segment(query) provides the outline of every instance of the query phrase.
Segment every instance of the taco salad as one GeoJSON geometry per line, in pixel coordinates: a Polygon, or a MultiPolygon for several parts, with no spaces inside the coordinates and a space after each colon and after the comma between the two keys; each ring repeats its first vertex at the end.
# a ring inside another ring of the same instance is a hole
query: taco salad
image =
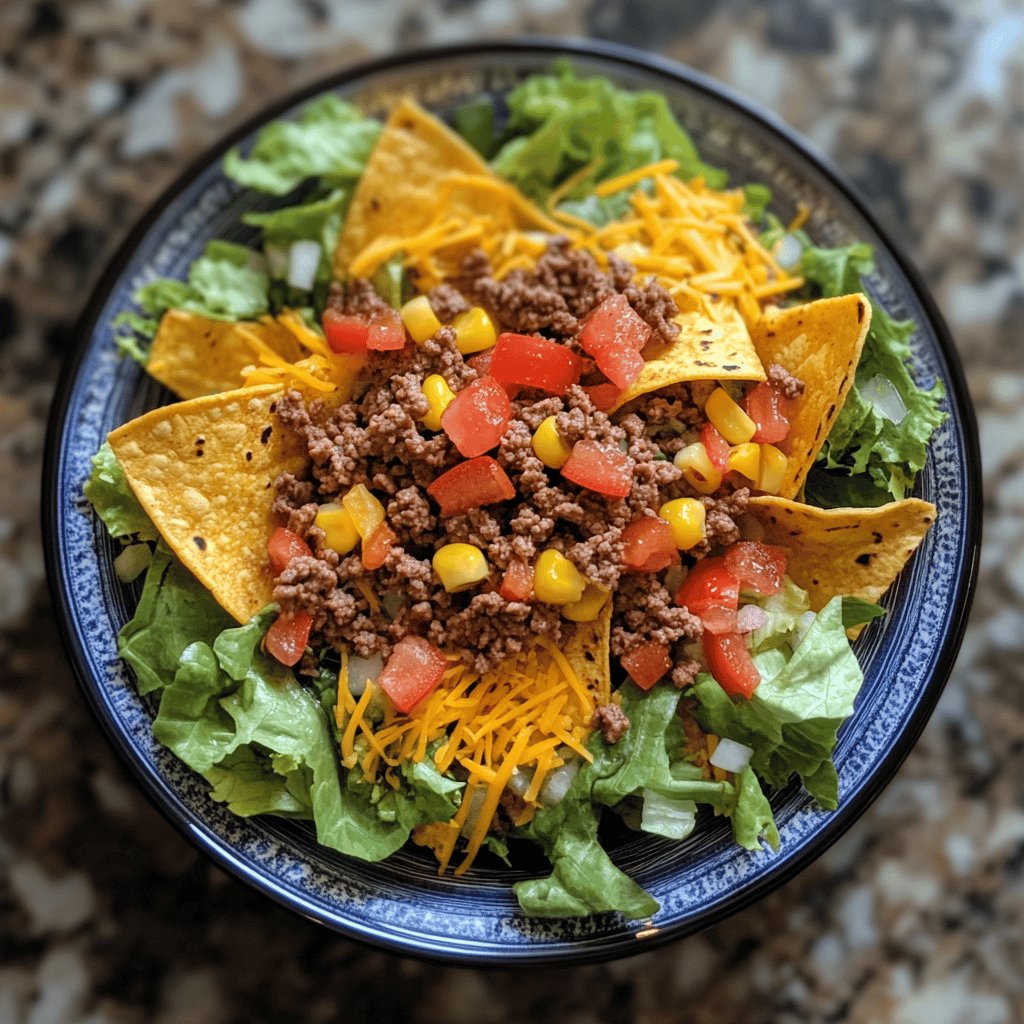
{"type": "Polygon", "coordinates": [[[778,847],[770,792],[797,783],[826,811],[842,799],[831,752],[864,678],[850,640],[883,610],[878,603],[925,535],[936,510],[910,493],[941,413],[942,385],[921,389],[907,365],[913,323],[896,321],[861,286],[873,263],[869,245],[819,249],[805,229],[810,210],[783,224],[764,185],[734,184],[702,160],[661,95],[629,92],[561,65],[526,80],[498,103],[486,96],[462,105],[446,123],[405,99],[380,123],[332,94],[263,129],[249,151],[224,158],[226,176],[277,201],[243,216],[252,245],[213,241],[183,280],[153,280],[117,320],[119,346],[177,398],[111,431],[84,490],[111,535],[124,545],[114,564],[126,583],[145,573],[137,610],[119,634],[119,652],[154,708],[153,735],[209,783],[211,797],[239,815],[271,814],[313,821],[319,843],[354,857],[379,861],[411,841],[457,877],[483,861],[516,860],[527,843],[542,850],[551,868],[514,888],[525,914],[563,917],[609,911],[647,919],[658,904],[614,864],[601,843],[617,827],[678,840],[722,816],[743,848],[778,847]]]}

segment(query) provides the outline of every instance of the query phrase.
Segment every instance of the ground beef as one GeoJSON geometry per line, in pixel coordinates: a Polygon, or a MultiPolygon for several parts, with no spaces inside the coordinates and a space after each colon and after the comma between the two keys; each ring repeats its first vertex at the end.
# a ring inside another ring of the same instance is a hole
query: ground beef
{"type": "Polygon", "coordinates": [[[681,690],[692,685],[702,668],[699,662],[692,658],[685,657],[677,660],[671,674],[672,684],[681,690]]]}
{"type": "Polygon", "coordinates": [[[705,507],[705,540],[691,551],[700,556],[717,547],[727,546],[740,540],[739,518],[746,512],[750,496],[749,488],[740,488],[730,494],[717,497],[704,496],[700,499],[705,507]]]}
{"type": "Polygon", "coordinates": [[[653,641],[670,646],[679,640],[691,640],[699,638],[703,631],[701,620],[686,609],[675,605],[671,595],[656,574],[628,573],[621,576],[614,600],[615,621],[611,634],[611,653],[618,658],[644,643],[653,641]]]}
{"type": "Polygon", "coordinates": [[[598,705],[593,715],[592,722],[592,728],[601,730],[604,741],[608,744],[615,744],[629,730],[631,723],[624,711],[617,705],[612,703],[598,705]]]}
{"type": "Polygon", "coordinates": [[[624,289],[623,293],[635,311],[651,328],[651,342],[669,344],[679,335],[679,325],[672,320],[679,312],[677,305],[669,292],[652,277],[648,277],[642,284],[631,283],[624,289]]]}
{"type": "Polygon", "coordinates": [[[443,323],[449,323],[461,313],[470,309],[471,305],[459,290],[450,284],[443,283],[430,290],[428,297],[430,305],[438,319],[443,323]]]}
{"type": "Polygon", "coordinates": [[[791,399],[799,398],[803,394],[805,386],[803,381],[793,375],[779,364],[772,364],[767,371],[768,383],[784,397],[791,399]]]}
{"type": "Polygon", "coordinates": [[[342,314],[368,320],[375,316],[394,311],[391,306],[379,295],[370,281],[363,278],[358,278],[343,284],[333,281],[328,292],[327,306],[342,314]]]}

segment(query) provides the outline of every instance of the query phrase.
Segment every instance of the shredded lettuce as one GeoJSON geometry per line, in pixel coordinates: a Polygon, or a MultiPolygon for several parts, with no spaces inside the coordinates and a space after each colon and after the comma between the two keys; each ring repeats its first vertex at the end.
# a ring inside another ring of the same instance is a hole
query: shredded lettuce
{"type": "Polygon", "coordinates": [[[90,502],[112,537],[121,538],[136,535],[140,541],[157,540],[157,531],[135,496],[109,444],[104,442],[92,460],[92,471],[83,488],[84,497],[90,502]]]}

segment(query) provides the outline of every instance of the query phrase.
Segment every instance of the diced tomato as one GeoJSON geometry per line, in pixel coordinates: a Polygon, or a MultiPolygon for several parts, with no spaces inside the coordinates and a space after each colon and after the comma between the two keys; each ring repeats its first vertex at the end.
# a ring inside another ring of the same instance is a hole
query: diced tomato
{"type": "Polygon", "coordinates": [[[281,613],[267,631],[263,640],[264,650],[281,663],[289,667],[299,663],[307,645],[312,624],[312,617],[308,612],[298,611],[293,614],[281,613]]]}
{"type": "Polygon", "coordinates": [[[620,389],[626,388],[636,380],[643,368],[644,362],[641,352],[650,337],[651,328],[632,308],[625,296],[618,294],[608,298],[589,314],[582,327],[579,338],[581,346],[595,358],[598,368],[620,389]]]}
{"type": "Polygon", "coordinates": [[[385,523],[381,523],[362,543],[361,559],[364,567],[369,570],[379,569],[384,563],[398,539],[393,530],[385,523]]]}
{"type": "Polygon", "coordinates": [[[705,630],[712,633],[719,634],[731,632],[737,632],[737,613],[735,609],[716,606],[712,606],[705,609],[701,615],[701,620],[705,630]]]}
{"type": "Polygon", "coordinates": [[[679,562],[679,552],[674,542],[671,526],[659,517],[645,516],[628,524],[622,532],[623,552],[623,562],[628,568],[642,572],[656,572],[679,562]]]}
{"type": "Polygon", "coordinates": [[[628,455],[617,448],[610,448],[588,438],[577,442],[561,471],[565,478],[583,487],[611,497],[626,497],[631,491],[634,478],[632,461],[628,455]]]}
{"type": "Polygon", "coordinates": [[[740,582],[727,566],[722,555],[703,559],[697,562],[679,588],[675,596],[676,603],[685,607],[695,615],[702,615],[708,609],[714,607],[725,608],[734,610],[738,608],[740,582]]]}
{"type": "Polygon", "coordinates": [[[303,538],[296,533],[283,527],[277,527],[273,532],[268,542],[268,555],[275,575],[279,575],[294,557],[312,555],[311,549],[303,538]]]}
{"type": "Polygon", "coordinates": [[[400,350],[405,346],[407,338],[405,328],[397,311],[390,310],[376,316],[370,321],[366,346],[370,351],[387,351],[400,350]]]}
{"type": "Polygon", "coordinates": [[[709,422],[705,422],[701,429],[701,440],[711,462],[719,472],[723,475],[727,472],[730,449],[729,444],[713,424],[709,422]]]}
{"type": "Polygon", "coordinates": [[[579,381],[581,369],[580,360],[565,346],[546,339],[504,332],[497,341],[490,364],[490,372],[501,384],[515,384],[538,388],[562,396],[568,388],[579,381]]]}
{"type": "Polygon", "coordinates": [[[509,564],[503,576],[499,591],[500,596],[508,601],[525,602],[531,599],[533,592],[534,571],[532,567],[526,563],[518,560],[513,560],[509,564]]]}
{"type": "Polygon", "coordinates": [[[515,498],[516,492],[514,486],[502,467],[491,456],[480,456],[458,464],[433,481],[427,488],[428,494],[439,504],[442,515],[448,516],[460,514],[473,508],[515,498]]]}
{"type": "MultiPolygon", "coordinates": [[[[494,347],[468,357],[465,362],[473,368],[482,377],[489,373],[494,352],[494,347]]],[[[503,383],[504,390],[511,401],[515,400],[523,388],[519,384],[503,383]]]]}
{"type": "Polygon", "coordinates": [[[786,553],[783,549],[755,541],[739,541],[728,548],[725,553],[725,562],[728,568],[739,581],[742,588],[763,596],[777,593],[782,587],[787,565],[786,553]]]}
{"type": "Polygon", "coordinates": [[[761,680],[760,674],[749,653],[744,637],[737,633],[724,633],[716,634],[706,630],[703,636],[703,643],[705,658],[712,675],[726,693],[747,698],[751,696],[761,680]]]}
{"type": "Polygon", "coordinates": [[[501,384],[492,375],[486,375],[473,382],[459,392],[441,415],[441,425],[459,452],[467,458],[477,456],[497,446],[509,423],[511,416],[511,405],[507,394],[501,384]]]}
{"type": "Polygon", "coordinates": [[[600,411],[608,411],[612,409],[623,390],[610,382],[593,385],[584,385],[583,390],[587,393],[595,407],[600,411]]]}
{"type": "Polygon", "coordinates": [[[743,404],[748,415],[758,427],[752,439],[756,443],[777,444],[787,438],[790,428],[790,419],[795,411],[795,402],[784,397],[777,389],[766,382],[760,382],[744,397],[743,404]]]}
{"type": "Polygon", "coordinates": [[[622,656],[620,660],[622,666],[637,685],[644,690],[650,690],[672,667],[669,647],[665,644],[654,641],[648,641],[622,656]]]}
{"type": "Polygon", "coordinates": [[[396,644],[379,677],[379,685],[399,712],[407,713],[437,688],[448,665],[447,659],[441,650],[421,637],[406,636],[396,644]]]}
{"type": "Polygon", "coordinates": [[[324,310],[322,322],[327,343],[334,353],[366,354],[370,327],[364,319],[345,315],[332,308],[324,310]]]}

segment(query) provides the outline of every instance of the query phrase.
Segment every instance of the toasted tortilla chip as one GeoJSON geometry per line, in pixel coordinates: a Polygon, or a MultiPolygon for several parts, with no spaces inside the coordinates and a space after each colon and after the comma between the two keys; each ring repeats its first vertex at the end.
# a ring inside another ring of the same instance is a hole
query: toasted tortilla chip
{"type": "Polygon", "coordinates": [[[737,311],[729,309],[721,322],[713,321],[703,313],[691,312],[678,315],[674,321],[680,325],[679,335],[673,343],[645,350],[646,363],[637,380],[620,395],[612,409],[616,409],[642,395],[682,382],[722,380],[763,381],[766,375],[743,319],[737,311]]]}
{"type": "Polygon", "coordinates": [[[299,472],[306,463],[306,449],[298,437],[281,429],[273,412],[274,403],[281,393],[281,385],[264,385],[196,398],[154,410],[114,430],[107,438],[134,492],[167,544],[229,614],[242,623],[272,601],[272,582],[267,557],[267,543],[271,530],[270,511],[274,496],[273,481],[282,472],[299,472]]]}
{"type": "Polygon", "coordinates": [[[789,462],[779,495],[792,499],[800,492],[806,477],[842,408],[853,381],[871,319],[871,306],[864,294],[855,294],[819,300],[780,311],[761,319],[752,329],[752,340],[763,366],[779,364],[806,384],[789,432],[789,462]]]}
{"type": "Polygon", "coordinates": [[[255,335],[275,353],[291,364],[306,354],[294,334],[274,321],[227,322],[173,309],[165,313],[153,341],[146,371],[182,399],[190,399],[240,388],[243,369],[258,362],[257,354],[246,338],[247,332],[255,335]]]}
{"type": "MultiPolygon", "coordinates": [[[[887,591],[921,542],[935,518],[936,508],[930,503],[913,497],[875,508],[845,508],[821,509],[776,496],[759,496],[751,499],[748,508],[764,528],[766,542],[785,548],[788,554],[787,574],[808,593],[812,610],[819,611],[835,596],[854,596],[874,603],[887,591]]],[[[849,632],[856,635],[858,628],[849,632]]]]}
{"type": "MultiPolygon", "coordinates": [[[[507,213],[511,220],[506,226],[560,233],[563,229],[495,175],[483,159],[445,124],[409,99],[395,107],[379,138],[351,202],[333,259],[334,278],[346,279],[351,263],[371,242],[383,253],[390,242],[409,239],[443,219],[467,227],[483,218],[500,228],[497,216],[510,194],[517,198],[507,213]]],[[[444,276],[456,273],[466,252],[480,243],[480,238],[468,238],[444,250],[444,276]]],[[[356,276],[372,272],[373,266],[363,267],[356,276]]]]}
{"type": "Polygon", "coordinates": [[[613,601],[608,600],[597,617],[592,622],[574,623],[563,646],[565,656],[579,679],[594,698],[594,706],[608,703],[611,699],[610,634],[613,601]]]}

